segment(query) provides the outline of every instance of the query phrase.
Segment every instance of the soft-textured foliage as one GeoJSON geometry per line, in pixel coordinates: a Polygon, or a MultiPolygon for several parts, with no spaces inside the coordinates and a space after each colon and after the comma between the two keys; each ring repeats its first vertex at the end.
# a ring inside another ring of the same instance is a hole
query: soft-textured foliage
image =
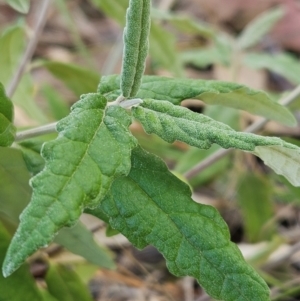
{"type": "Polygon", "coordinates": [[[251,152],[261,157],[261,154],[266,156],[261,149],[255,147],[264,147],[266,153],[271,152],[273,146],[278,146],[283,150],[281,154],[278,150],[275,155],[266,157],[261,158],[267,161],[269,166],[273,167],[276,172],[282,174],[289,179],[294,179],[294,182],[299,181],[297,177],[300,165],[296,158],[299,154],[300,150],[297,146],[287,143],[280,139],[275,137],[264,137],[249,133],[237,132],[225,124],[216,121],[204,115],[195,113],[183,107],[175,106],[167,101],[161,101],[150,99],[145,99],[143,104],[133,109],[134,115],[142,124],[146,132],[150,134],[155,133],[166,141],[171,143],[177,140],[184,142],[190,145],[205,149],[209,148],[214,142],[224,148],[235,148],[251,152]],[[286,158],[286,152],[294,155],[288,162],[286,158]],[[287,162],[291,164],[283,164],[287,162]]]}
{"type": "Polygon", "coordinates": [[[99,94],[88,94],[83,96],[79,102],[72,107],[72,113],[58,123],[57,129],[60,133],[57,139],[44,145],[42,154],[46,162],[45,169],[32,179],[33,194],[31,202],[20,217],[21,222],[10,246],[3,268],[4,275],[8,276],[31,254],[40,247],[47,245],[53,238],[57,231],[64,226],[71,226],[76,222],[85,207],[95,207],[107,193],[113,180],[117,177],[128,173],[130,169],[130,162],[131,150],[137,143],[128,130],[131,119],[122,107],[111,106],[106,109],[106,99],[99,94]]]}
{"type": "Polygon", "coordinates": [[[5,91],[5,90],[2,84],[0,82],[0,146],[9,146],[13,143],[15,135],[16,129],[14,125],[12,124],[14,112],[13,111],[13,105],[10,99],[6,96],[5,91]]]}
{"type": "Polygon", "coordinates": [[[123,62],[121,80],[121,89],[123,97],[134,97],[139,89],[145,66],[145,60],[148,54],[149,44],[148,38],[150,29],[150,16],[151,0],[130,0],[129,7],[127,11],[126,22],[126,26],[124,30],[124,47],[123,62]]]}
{"type": "Polygon", "coordinates": [[[16,10],[21,13],[28,13],[30,6],[30,0],[6,0],[6,1],[10,6],[16,10]]]}
{"type": "Polygon", "coordinates": [[[178,276],[189,275],[195,277],[211,296],[217,299],[229,301],[243,301],[247,300],[264,301],[269,300],[267,286],[250,266],[246,264],[239,250],[230,240],[227,226],[218,213],[213,207],[195,203],[190,197],[191,193],[189,187],[169,172],[166,166],[159,158],[144,151],[137,147],[132,154],[132,168],[128,177],[120,177],[114,181],[110,194],[101,202],[101,207],[105,214],[110,217],[110,224],[126,236],[137,248],[142,248],[150,244],[155,246],[166,258],[169,271],[178,276]]]}
{"type": "MultiPolygon", "coordinates": [[[[143,76],[142,83],[140,89],[136,97],[143,98],[150,98],[169,101],[176,105],[180,104],[183,100],[192,98],[201,100],[208,104],[215,105],[221,105],[248,111],[248,112],[266,117],[285,124],[291,126],[296,124],[294,116],[284,107],[270,99],[268,95],[264,92],[251,89],[243,85],[233,83],[218,81],[212,81],[188,79],[178,79],[154,76],[143,76]]],[[[102,77],[98,90],[102,94],[106,96],[109,101],[116,99],[121,92],[119,88],[120,82],[120,77],[116,75],[102,77]]]]}

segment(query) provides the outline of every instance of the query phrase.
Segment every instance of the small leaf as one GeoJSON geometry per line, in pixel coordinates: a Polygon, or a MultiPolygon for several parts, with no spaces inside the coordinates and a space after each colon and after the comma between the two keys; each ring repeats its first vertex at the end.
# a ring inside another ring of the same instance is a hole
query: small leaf
{"type": "Polygon", "coordinates": [[[265,68],[282,76],[289,80],[292,84],[298,85],[300,82],[299,73],[300,75],[300,64],[299,59],[287,53],[282,53],[271,55],[273,54],[261,53],[248,53],[244,59],[244,63],[250,67],[250,68],[254,68],[259,69],[265,68]]]}
{"type": "Polygon", "coordinates": [[[70,268],[63,265],[54,265],[52,264],[49,269],[47,273],[45,278],[47,285],[48,289],[52,296],[53,296],[59,300],[70,301],[91,301],[93,300],[87,288],[76,273],[70,268]]]}
{"type": "MultiPolygon", "coordinates": [[[[27,300],[34,301],[41,301],[42,299],[34,280],[29,271],[29,267],[27,264],[22,267],[11,277],[6,279],[0,274],[0,289],[1,293],[0,298],[1,301],[23,301],[27,300]]],[[[10,236],[0,221],[0,265],[2,265],[4,258],[5,253],[8,247],[10,240],[10,236]]]]}
{"type": "Polygon", "coordinates": [[[246,151],[252,152],[263,159],[267,165],[273,168],[275,172],[282,174],[290,180],[292,184],[300,185],[299,178],[300,162],[298,159],[300,148],[275,137],[264,137],[249,133],[237,132],[225,124],[216,121],[204,115],[195,113],[184,107],[174,106],[171,102],[146,99],[141,105],[133,109],[133,114],[142,124],[146,132],[150,134],[154,133],[169,143],[179,140],[193,146],[203,149],[209,149],[214,142],[224,148],[235,148],[246,151]],[[277,150],[275,146],[279,147],[277,150]]]}
{"type": "Polygon", "coordinates": [[[149,36],[151,19],[150,18],[151,0],[130,0],[126,16],[126,26],[124,30],[124,49],[122,70],[121,77],[121,89],[123,97],[134,97],[139,89],[145,66],[145,61],[148,53],[149,45],[149,36]]]}
{"type": "Polygon", "coordinates": [[[115,267],[115,265],[108,250],[101,246],[96,243],[91,232],[79,221],[76,225],[70,228],[63,228],[55,238],[55,242],[63,246],[73,253],[81,256],[90,262],[95,264],[101,267],[111,269],[115,267]]]}
{"type": "Polygon", "coordinates": [[[30,6],[30,0],[6,0],[7,3],[13,8],[19,12],[25,14],[27,14],[29,10],[30,6]]]}
{"type": "Polygon", "coordinates": [[[3,275],[8,276],[21,265],[26,258],[39,248],[49,244],[58,230],[65,226],[71,226],[76,222],[85,207],[94,207],[99,204],[110,188],[112,182],[116,177],[128,174],[130,166],[131,149],[136,146],[136,141],[128,129],[131,119],[125,110],[117,106],[111,106],[106,109],[106,99],[99,94],[88,94],[82,96],[79,102],[74,105],[70,115],[58,123],[57,128],[59,135],[57,139],[44,144],[42,155],[46,162],[45,169],[32,179],[33,195],[30,204],[23,212],[20,218],[21,222],[9,248],[3,268],[3,275]]]}
{"type": "Polygon", "coordinates": [[[240,49],[245,49],[255,45],[269,32],[280,19],[284,16],[285,12],[282,7],[277,7],[263,13],[257,17],[250,23],[247,26],[239,37],[237,43],[240,49]]]}
{"type": "Polygon", "coordinates": [[[13,120],[14,113],[13,109],[13,105],[10,99],[6,96],[4,87],[0,82],[0,146],[9,146],[14,142],[15,138],[16,129],[12,122],[13,120]]]}
{"type": "Polygon", "coordinates": [[[271,146],[258,146],[254,148],[253,154],[260,157],[264,162],[264,163],[270,167],[278,174],[282,175],[288,179],[294,186],[300,186],[300,149],[296,147],[292,148],[287,148],[283,146],[277,145],[271,146]]]}
{"type": "Polygon", "coordinates": [[[248,242],[254,243],[271,238],[273,233],[273,227],[264,227],[269,220],[274,216],[272,198],[272,187],[267,178],[253,173],[247,173],[239,176],[240,179],[237,185],[238,189],[237,194],[238,203],[240,206],[243,219],[243,223],[245,228],[245,234],[248,242]]]}
{"type": "Polygon", "coordinates": [[[48,69],[55,77],[59,79],[78,97],[83,94],[96,91],[97,86],[99,82],[100,76],[97,72],[94,72],[90,70],[77,65],[58,62],[44,62],[40,64],[48,69]]]}
{"type": "Polygon", "coordinates": [[[250,265],[246,264],[239,250],[230,240],[228,228],[215,208],[194,202],[190,197],[191,193],[189,187],[169,172],[166,166],[159,158],[136,147],[133,151],[132,162],[132,168],[128,177],[121,177],[115,180],[110,193],[100,205],[105,214],[110,217],[110,224],[122,233],[138,248],[143,248],[150,244],[156,247],[166,258],[168,269],[177,276],[192,276],[196,278],[204,289],[214,298],[227,301],[248,300],[265,301],[269,300],[269,291],[267,286],[250,265]]]}
{"type": "MultiPolygon", "coordinates": [[[[247,111],[253,114],[257,114],[282,123],[286,125],[292,126],[296,124],[296,120],[288,109],[273,101],[265,92],[251,89],[243,85],[233,83],[218,81],[212,81],[188,79],[176,79],[164,77],[152,76],[144,76],[142,82],[140,89],[136,97],[141,98],[151,98],[155,99],[166,100],[178,106],[183,100],[192,98],[201,100],[208,104],[215,105],[220,105],[247,111]]],[[[106,96],[109,101],[116,99],[121,92],[119,89],[120,77],[116,75],[102,77],[97,91],[106,96]]]]}

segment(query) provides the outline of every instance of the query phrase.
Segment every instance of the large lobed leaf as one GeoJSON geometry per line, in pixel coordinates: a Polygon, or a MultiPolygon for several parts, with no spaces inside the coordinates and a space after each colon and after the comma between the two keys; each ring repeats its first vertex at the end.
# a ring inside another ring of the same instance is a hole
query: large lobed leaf
{"type": "Polygon", "coordinates": [[[157,157],[139,148],[133,150],[132,157],[132,168],[128,177],[120,177],[114,181],[110,193],[103,201],[100,206],[104,213],[110,217],[110,224],[122,233],[138,248],[144,248],[149,244],[153,245],[163,254],[167,261],[167,265],[170,271],[177,276],[189,275],[195,277],[207,292],[214,298],[229,301],[242,301],[249,300],[262,301],[269,300],[269,289],[257,274],[251,266],[247,265],[236,245],[230,242],[228,227],[214,207],[195,203],[191,198],[190,188],[169,172],[165,164],[157,157]]]}
{"type": "Polygon", "coordinates": [[[146,98],[140,106],[133,108],[134,117],[138,119],[142,124],[146,132],[150,134],[155,133],[166,141],[171,143],[177,140],[184,142],[190,145],[205,149],[210,148],[213,142],[225,148],[235,148],[251,152],[262,158],[271,167],[277,172],[292,180],[296,185],[300,185],[299,174],[300,166],[298,158],[300,153],[300,149],[297,146],[287,143],[280,139],[275,137],[264,137],[249,133],[237,132],[230,127],[220,122],[218,122],[204,115],[195,113],[183,107],[175,106],[167,101],[160,101],[146,98]],[[275,145],[285,151],[272,151],[275,145]]]}
{"type": "Polygon", "coordinates": [[[4,87],[0,82],[0,146],[10,146],[13,142],[15,137],[16,129],[12,122],[13,120],[14,112],[13,105],[11,101],[6,95],[4,87]]]}
{"type": "Polygon", "coordinates": [[[40,247],[47,245],[53,238],[60,228],[73,225],[77,220],[85,207],[94,207],[103,199],[110,187],[112,182],[116,177],[128,174],[130,167],[131,149],[136,146],[136,141],[128,129],[131,119],[125,110],[119,107],[111,106],[106,109],[107,100],[99,94],[88,94],[82,96],[80,101],[72,107],[72,111],[70,115],[58,123],[57,129],[60,133],[56,140],[46,143],[43,148],[42,154],[46,162],[45,169],[32,179],[33,194],[31,202],[23,212],[20,218],[21,222],[8,251],[3,267],[3,275],[8,276],[22,264],[25,259],[40,247]]]}
{"type": "MultiPolygon", "coordinates": [[[[189,79],[178,79],[155,76],[144,76],[139,91],[136,96],[139,98],[150,98],[162,100],[166,100],[178,106],[183,100],[191,98],[195,99],[199,99],[210,105],[221,105],[243,110],[280,122],[286,125],[292,126],[296,124],[296,120],[289,110],[270,99],[266,92],[251,89],[243,85],[228,82],[218,81],[213,81],[189,79]]],[[[120,77],[116,75],[102,77],[98,90],[102,94],[106,96],[109,101],[115,100],[121,93],[120,88],[120,77]]]]}

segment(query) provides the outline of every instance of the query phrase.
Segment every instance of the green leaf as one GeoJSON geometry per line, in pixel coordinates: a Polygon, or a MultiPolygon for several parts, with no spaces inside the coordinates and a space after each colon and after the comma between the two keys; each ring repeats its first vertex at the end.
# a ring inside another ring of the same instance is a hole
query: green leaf
{"type": "Polygon", "coordinates": [[[59,79],[78,97],[83,94],[92,92],[96,91],[97,86],[99,82],[100,76],[98,73],[73,64],[69,64],[58,62],[44,62],[40,64],[52,73],[55,77],[59,79]]]}
{"type": "Polygon", "coordinates": [[[278,145],[268,146],[257,146],[252,153],[259,157],[263,160],[265,164],[272,168],[276,173],[282,175],[288,179],[294,186],[300,186],[300,149],[296,147],[292,148],[286,147],[286,143],[282,146],[278,145]]]}
{"type": "MultiPolygon", "coordinates": [[[[0,82],[2,82],[4,86],[7,86],[10,82],[14,73],[15,73],[22,56],[25,50],[26,42],[26,38],[25,29],[21,26],[14,26],[5,30],[2,34],[0,38],[0,82]]],[[[15,92],[12,98],[13,102],[24,110],[28,116],[35,120],[42,123],[46,123],[48,120],[40,109],[34,101],[35,90],[34,86],[33,81],[29,73],[25,73],[21,79],[15,92]]]]}
{"type": "Polygon", "coordinates": [[[9,146],[14,142],[15,138],[16,129],[12,122],[13,120],[14,113],[13,109],[13,105],[11,101],[6,95],[4,87],[0,82],[0,146],[9,146]]]}
{"type": "Polygon", "coordinates": [[[30,6],[30,0],[6,0],[7,3],[13,8],[19,12],[25,14],[27,14],[29,10],[30,6]]]}
{"type": "Polygon", "coordinates": [[[50,243],[57,231],[65,226],[71,226],[76,222],[85,207],[94,207],[99,204],[110,188],[112,182],[116,177],[127,174],[130,169],[131,150],[136,144],[136,140],[128,130],[131,120],[125,109],[117,106],[111,106],[106,109],[106,100],[101,94],[90,94],[81,96],[80,101],[73,106],[71,114],[57,124],[59,135],[56,140],[45,143],[42,151],[42,155],[46,162],[45,169],[31,180],[33,191],[32,199],[29,205],[23,212],[20,218],[21,222],[9,248],[3,268],[3,273],[6,277],[19,267],[26,258],[39,248],[50,243]]]}
{"type": "Polygon", "coordinates": [[[91,301],[93,300],[87,288],[76,273],[69,267],[62,265],[54,265],[52,264],[49,269],[47,273],[45,278],[49,292],[56,298],[59,300],[70,301],[91,301]]]}
{"type": "Polygon", "coordinates": [[[227,301],[250,300],[262,301],[269,300],[269,290],[265,283],[256,273],[253,268],[247,265],[236,245],[230,242],[228,227],[215,208],[194,202],[190,197],[191,193],[189,187],[169,172],[165,164],[157,157],[138,148],[133,151],[132,162],[132,168],[128,177],[121,177],[115,180],[110,193],[100,206],[106,215],[110,216],[110,224],[122,233],[138,248],[143,248],[150,244],[156,247],[166,258],[168,269],[177,276],[183,276],[187,275],[195,277],[206,291],[214,298],[227,301]]]}
{"type": "Polygon", "coordinates": [[[146,99],[140,106],[133,108],[133,114],[142,124],[146,132],[150,134],[154,133],[169,143],[179,140],[193,146],[203,149],[209,149],[214,142],[224,148],[235,148],[246,151],[252,152],[263,159],[267,165],[273,168],[277,173],[282,174],[290,180],[294,184],[299,185],[300,181],[297,177],[300,167],[300,163],[299,158],[300,148],[275,137],[264,137],[249,133],[237,132],[225,124],[216,121],[204,115],[193,112],[186,108],[174,105],[167,101],[162,101],[146,99]],[[277,152],[275,150],[277,146],[279,148],[277,152]]]}
{"type": "Polygon", "coordinates": [[[243,60],[245,64],[252,68],[260,69],[265,68],[282,76],[289,80],[292,84],[298,85],[300,82],[299,73],[300,75],[300,64],[299,59],[287,53],[282,53],[271,55],[273,54],[261,53],[248,53],[243,60]]]}
{"type": "Polygon", "coordinates": [[[266,178],[252,173],[248,173],[240,176],[239,184],[237,184],[238,190],[237,196],[238,202],[241,208],[246,237],[249,242],[254,243],[267,239],[271,238],[272,236],[273,227],[264,227],[268,221],[272,218],[273,214],[273,206],[271,197],[272,195],[272,187],[266,178]]]}
{"type": "MultiPolygon", "coordinates": [[[[1,292],[0,297],[0,301],[22,301],[26,300],[35,301],[41,301],[42,298],[38,290],[34,280],[29,271],[29,267],[27,264],[22,267],[10,278],[6,279],[0,274],[0,290],[1,292]]],[[[0,221],[0,265],[2,265],[4,258],[5,253],[8,247],[10,240],[10,236],[0,221]]]]}
{"type": "Polygon", "coordinates": [[[207,24],[203,22],[196,21],[188,15],[179,14],[175,14],[168,11],[165,11],[157,9],[152,9],[152,14],[151,14],[154,19],[163,20],[169,21],[174,27],[183,32],[189,34],[199,35],[205,38],[214,38],[216,35],[215,31],[212,27],[207,24]]]}
{"type": "Polygon", "coordinates": [[[247,26],[238,38],[237,43],[240,49],[245,49],[255,45],[264,37],[285,14],[285,10],[281,7],[271,8],[269,11],[263,13],[257,17],[250,23],[247,26]]]}
{"type": "Polygon", "coordinates": [[[30,175],[26,167],[21,151],[16,149],[0,147],[0,201],[0,211],[7,217],[16,224],[17,224],[19,216],[27,204],[29,203],[31,195],[31,188],[29,184],[30,175]]]}
{"type": "Polygon", "coordinates": [[[83,257],[90,262],[95,264],[101,267],[111,269],[115,267],[114,262],[108,250],[101,246],[96,243],[91,232],[79,221],[74,227],[68,228],[63,228],[55,238],[55,242],[63,246],[73,253],[79,255],[83,257]]]}
{"type": "Polygon", "coordinates": [[[1,82],[0,84],[0,112],[8,121],[13,122],[14,112],[13,104],[10,99],[6,96],[5,89],[1,82]]]}
{"type": "Polygon", "coordinates": [[[126,10],[128,6],[129,0],[92,0],[92,3],[97,7],[104,11],[105,14],[114,19],[122,25],[126,24],[125,23],[125,20],[126,10]]]}
{"type": "MultiPolygon", "coordinates": [[[[141,98],[151,98],[155,99],[166,100],[178,106],[183,100],[192,98],[201,100],[208,104],[225,106],[237,109],[245,110],[253,114],[257,114],[282,123],[286,125],[292,126],[296,124],[296,120],[288,109],[273,101],[265,92],[251,89],[243,85],[233,83],[218,81],[212,81],[188,79],[176,79],[164,77],[152,76],[144,76],[142,82],[140,89],[136,97],[141,98]]],[[[98,92],[106,96],[109,101],[114,100],[120,95],[119,85],[120,81],[119,75],[103,76],[98,87],[98,92]]]]}
{"type": "Polygon", "coordinates": [[[150,54],[154,62],[158,64],[160,68],[163,67],[171,71],[174,75],[178,76],[182,76],[182,64],[179,56],[176,50],[176,39],[174,34],[169,31],[165,29],[159,24],[152,22],[150,34],[150,54]]]}
{"type": "Polygon", "coordinates": [[[145,67],[145,61],[148,53],[149,45],[149,36],[151,20],[150,18],[151,0],[130,0],[126,16],[126,26],[124,30],[124,48],[122,69],[121,78],[121,88],[122,94],[125,98],[129,97],[133,97],[138,93],[145,67]]]}

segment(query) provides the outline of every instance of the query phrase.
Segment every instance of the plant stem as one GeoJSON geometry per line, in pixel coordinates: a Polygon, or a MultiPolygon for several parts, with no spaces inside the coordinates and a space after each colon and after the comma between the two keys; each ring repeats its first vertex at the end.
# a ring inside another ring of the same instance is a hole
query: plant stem
{"type": "Polygon", "coordinates": [[[27,130],[22,131],[17,133],[16,136],[15,140],[16,142],[39,136],[55,132],[56,130],[56,126],[57,122],[56,122],[54,123],[53,123],[45,125],[35,128],[27,130]]]}
{"type": "MultiPolygon", "coordinates": [[[[213,154],[202,161],[186,172],[185,173],[184,175],[186,179],[190,179],[192,178],[219,160],[232,151],[234,150],[232,149],[220,149],[213,154]]],[[[285,97],[284,97],[278,102],[284,106],[286,106],[290,104],[297,99],[300,95],[300,85],[299,85],[290,93],[285,97]]],[[[261,119],[246,128],[244,132],[254,133],[263,128],[265,125],[269,120],[265,118],[261,118],[261,119]]]]}
{"type": "Polygon", "coordinates": [[[51,0],[44,0],[41,5],[39,11],[40,11],[38,19],[32,33],[32,37],[29,42],[26,50],[16,71],[7,88],[7,93],[8,97],[12,97],[24,73],[27,64],[31,59],[33,55],[37,45],[40,36],[46,23],[47,18],[46,17],[48,9],[50,6],[51,0]]]}

